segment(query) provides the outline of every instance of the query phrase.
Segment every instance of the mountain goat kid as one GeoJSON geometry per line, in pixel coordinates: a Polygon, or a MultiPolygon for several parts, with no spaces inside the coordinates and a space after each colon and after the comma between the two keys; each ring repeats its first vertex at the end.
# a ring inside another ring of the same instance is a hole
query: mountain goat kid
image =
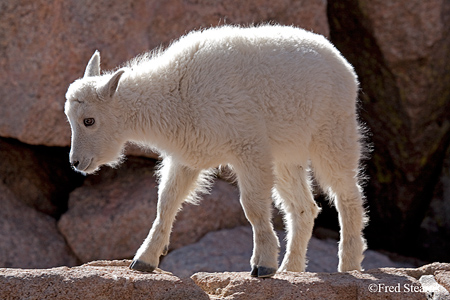
{"type": "Polygon", "coordinates": [[[160,255],[167,254],[170,234],[177,213],[185,201],[195,201],[195,192],[206,187],[208,171],[220,165],[229,165],[237,175],[241,204],[253,229],[254,247],[251,259],[251,276],[270,277],[277,271],[305,271],[307,247],[319,209],[314,200],[311,190],[308,169],[312,169],[317,181],[333,201],[338,211],[341,228],[339,250],[339,271],[360,270],[365,246],[362,230],[365,220],[362,193],[358,182],[360,158],[363,148],[356,110],[358,84],[357,77],[352,67],[325,37],[296,28],[276,25],[264,25],[256,27],[225,26],[192,32],[174,42],[165,50],[160,50],[140,56],[114,72],[100,74],[100,54],[96,51],[87,65],[84,76],[71,84],[66,95],[65,111],[72,129],[70,162],[78,172],[93,173],[102,165],[116,165],[121,161],[124,145],[128,141],[156,149],[163,158],[160,176],[157,216],[147,237],[135,256],[130,269],[151,272],[158,266],[160,255]],[[271,200],[283,211],[287,232],[287,251],[279,269],[278,260],[279,243],[271,222],[271,200]]]}

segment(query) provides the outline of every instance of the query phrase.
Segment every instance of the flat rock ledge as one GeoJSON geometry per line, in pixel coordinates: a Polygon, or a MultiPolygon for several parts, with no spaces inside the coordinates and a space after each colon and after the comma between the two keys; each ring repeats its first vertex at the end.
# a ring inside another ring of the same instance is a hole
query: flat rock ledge
{"type": "Polygon", "coordinates": [[[180,278],[159,269],[152,273],[142,273],[128,269],[129,260],[96,261],[72,268],[62,267],[47,269],[16,269],[0,268],[0,299],[145,299],[314,299],[450,299],[450,263],[434,263],[418,268],[381,268],[360,272],[354,271],[342,273],[296,273],[292,272],[278,273],[272,278],[267,279],[251,278],[247,272],[197,273],[188,278],[180,278]]]}

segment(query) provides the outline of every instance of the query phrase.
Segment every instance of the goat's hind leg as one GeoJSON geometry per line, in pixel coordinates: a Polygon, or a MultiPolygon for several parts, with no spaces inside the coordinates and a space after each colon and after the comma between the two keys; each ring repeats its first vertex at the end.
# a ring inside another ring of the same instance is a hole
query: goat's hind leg
{"type": "Polygon", "coordinates": [[[272,169],[269,163],[269,159],[261,159],[256,162],[247,161],[241,164],[233,165],[237,175],[241,194],[241,203],[247,218],[251,224],[253,229],[253,239],[254,245],[253,254],[250,262],[252,270],[250,276],[259,277],[269,277],[275,274],[278,266],[277,260],[279,249],[279,243],[271,222],[271,214],[272,210],[271,203],[271,189],[273,185],[273,176],[272,169]]]}
{"type": "Polygon", "coordinates": [[[340,225],[339,260],[338,271],[342,272],[353,270],[361,270],[361,263],[364,257],[363,253],[366,248],[365,240],[362,235],[362,231],[365,224],[367,222],[363,204],[364,204],[362,190],[358,183],[358,172],[359,146],[356,145],[341,152],[330,152],[326,154],[316,151],[315,154],[319,153],[322,155],[316,155],[312,160],[312,164],[316,178],[320,184],[328,193],[330,198],[334,200],[338,212],[340,225]]]}
{"type": "Polygon", "coordinates": [[[307,172],[302,166],[291,164],[284,164],[278,163],[275,168],[276,184],[273,192],[275,202],[280,209],[284,212],[284,220],[287,231],[287,247],[285,256],[278,271],[288,271],[301,272],[305,271],[307,246],[312,234],[314,220],[317,216],[320,210],[314,200],[308,180],[307,176],[307,172]]]}
{"type": "Polygon", "coordinates": [[[158,266],[160,256],[167,254],[171,230],[176,214],[180,209],[182,204],[190,194],[194,192],[197,187],[197,181],[199,177],[200,171],[191,169],[177,164],[166,158],[163,163],[163,167],[160,171],[160,177],[159,192],[157,210],[157,216],[147,237],[137,252],[130,267],[132,269],[147,272],[151,272],[158,266]]]}
{"type": "Polygon", "coordinates": [[[362,235],[362,229],[367,221],[364,210],[361,189],[355,180],[354,184],[349,185],[347,190],[339,190],[338,188],[332,189],[336,195],[335,201],[339,216],[339,221],[341,229],[340,233],[339,252],[339,260],[338,271],[342,272],[354,270],[362,271],[361,263],[364,257],[363,254],[366,248],[366,242],[362,235]]]}

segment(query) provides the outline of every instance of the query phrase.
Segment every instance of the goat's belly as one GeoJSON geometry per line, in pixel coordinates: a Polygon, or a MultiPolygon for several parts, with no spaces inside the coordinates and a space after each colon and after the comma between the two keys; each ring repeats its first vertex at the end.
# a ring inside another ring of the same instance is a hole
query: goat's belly
{"type": "Polygon", "coordinates": [[[278,143],[275,145],[272,144],[272,155],[275,162],[287,163],[291,164],[304,165],[308,161],[309,157],[309,153],[306,144],[301,144],[301,141],[294,143],[278,143]]]}

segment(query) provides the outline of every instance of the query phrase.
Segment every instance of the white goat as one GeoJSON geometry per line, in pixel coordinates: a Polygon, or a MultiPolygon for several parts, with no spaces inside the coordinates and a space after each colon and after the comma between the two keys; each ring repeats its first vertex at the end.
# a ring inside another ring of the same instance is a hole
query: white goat
{"type": "Polygon", "coordinates": [[[115,165],[120,161],[125,143],[131,141],[158,150],[163,158],[160,176],[157,216],[147,237],[135,256],[130,268],[150,272],[158,266],[160,255],[166,254],[173,222],[184,201],[194,201],[196,191],[205,186],[207,170],[220,165],[230,165],[236,173],[241,194],[241,203],[254,232],[254,247],[251,259],[251,276],[268,277],[276,273],[279,244],[271,222],[271,197],[284,213],[287,230],[287,251],[278,271],[305,271],[307,246],[319,208],[314,201],[308,176],[310,165],[318,182],[334,202],[339,213],[341,236],[339,248],[339,271],[360,270],[365,244],[362,234],[365,217],[361,189],[358,183],[359,162],[362,150],[361,136],[356,114],[358,83],[354,70],[333,45],[322,36],[293,27],[264,25],[250,28],[227,26],[192,32],[182,37],[165,50],[156,51],[137,58],[113,73],[100,74],[100,55],[97,51],[89,61],[84,76],[71,84],[67,91],[65,109],[72,131],[71,163],[77,171],[93,174],[102,164],[115,165]]]}

